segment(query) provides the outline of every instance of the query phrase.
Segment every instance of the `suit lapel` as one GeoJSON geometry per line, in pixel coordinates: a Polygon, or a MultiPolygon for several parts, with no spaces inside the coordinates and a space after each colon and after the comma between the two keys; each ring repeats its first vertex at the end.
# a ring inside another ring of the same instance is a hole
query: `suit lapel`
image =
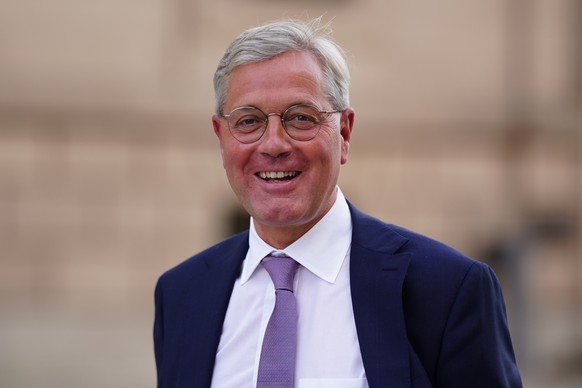
{"type": "Polygon", "coordinates": [[[398,249],[406,243],[407,239],[396,233],[385,224],[360,212],[350,204],[353,223],[353,232],[350,259],[350,276],[352,299],[357,332],[365,370],[370,387],[384,387],[388,382],[391,387],[410,387],[409,347],[407,338],[402,299],[402,289],[410,258],[408,254],[398,254],[398,249]]]}
{"type": "Polygon", "coordinates": [[[200,303],[189,305],[190,319],[186,320],[191,324],[187,329],[189,333],[190,339],[195,346],[187,346],[183,348],[192,350],[189,360],[192,381],[198,382],[202,386],[210,386],[216,354],[229,301],[235,281],[240,272],[240,268],[248,249],[248,234],[238,243],[228,249],[219,250],[212,256],[205,258],[207,270],[196,279],[192,281],[185,300],[199,300],[200,303]]]}

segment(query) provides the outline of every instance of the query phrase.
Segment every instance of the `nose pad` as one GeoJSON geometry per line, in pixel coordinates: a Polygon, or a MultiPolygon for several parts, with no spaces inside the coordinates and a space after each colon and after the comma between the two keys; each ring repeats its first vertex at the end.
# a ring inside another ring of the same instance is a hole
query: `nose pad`
{"type": "Polygon", "coordinates": [[[263,137],[269,137],[270,135],[270,127],[272,126],[271,122],[272,121],[268,119],[273,116],[278,116],[277,119],[273,125],[275,125],[275,133],[281,134],[284,137],[288,136],[285,129],[282,117],[283,116],[279,113],[271,113],[267,115],[265,132],[266,132],[263,137]]]}
{"type": "Polygon", "coordinates": [[[267,118],[265,132],[260,140],[259,149],[263,154],[273,157],[279,157],[288,153],[291,151],[291,145],[290,141],[291,139],[284,129],[280,114],[270,114],[267,118]],[[269,121],[269,116],[279,116],[274,123],[273,120],[269,121]]]}

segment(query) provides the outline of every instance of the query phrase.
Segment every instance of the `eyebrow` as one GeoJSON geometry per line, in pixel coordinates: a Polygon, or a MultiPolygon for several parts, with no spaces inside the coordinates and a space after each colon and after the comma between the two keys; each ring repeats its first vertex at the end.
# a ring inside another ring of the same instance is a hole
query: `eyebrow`
{"type": "MultiPolygon", "coordinates": [[[[291,107],[299,105],[305,105],[312,106],[320,110],[326,111],[329,110],[329,109],[325,109],[321,108],[316,104],[313,102],[309,102],[302,101],[298,102],[295,102],[288,105],[283,109],[279,111],[271,112],[269,113],[282,113],[284,112],[291,107]]],[[[225,114],[229,114],[236,109],[243,108],[252,108],[257,109],[264,113],[265,113],[265,109],[259,108],[258,106],[252,105],[241,105],[231,109],[230,112],[229,112],[225,114]]],[[[333,107],[330,109],[334,109],[333,107]]]]}

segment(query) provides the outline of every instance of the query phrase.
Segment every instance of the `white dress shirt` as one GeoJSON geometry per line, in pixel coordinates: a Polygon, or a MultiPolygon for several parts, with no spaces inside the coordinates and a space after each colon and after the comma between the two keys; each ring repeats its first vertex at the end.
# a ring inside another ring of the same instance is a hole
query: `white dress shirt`
{"type": "Polygon", "coordinates": [[[296,260],[300,265],[294,280],[298,309],[298,336],[296,366],[296,388],[368,388],[358,342],[351,299],[349,276],[349,259],[352,231],[351,216],[345,199],[338,187],[336,201],[331,209],[312,229],[291,245],[281,251],[270,246],[257,235],[252,218],[250,224],[249,249],[243,264],[240,277],[236,280],[229,304],[217,353],[212,383],[214,388],[255,388],[263,336],[275,302],[274,286],[268,274],[260,263],[263,258],[274,251],[284,253],[296,260]]]}

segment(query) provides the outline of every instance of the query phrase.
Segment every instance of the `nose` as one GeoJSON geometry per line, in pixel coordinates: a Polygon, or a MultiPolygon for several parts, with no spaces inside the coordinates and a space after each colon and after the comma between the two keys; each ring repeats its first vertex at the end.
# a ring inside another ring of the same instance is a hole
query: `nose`
{"type": "Polygon", "coordinates": [[[267,155],[274,157],[279,157],[291,151],[291,145],[290,141],[291,139],[284,129],[280,113],[272,113],[267,116],[266,128],[265,132],[259,142],[259,151],[267,155]]]}

